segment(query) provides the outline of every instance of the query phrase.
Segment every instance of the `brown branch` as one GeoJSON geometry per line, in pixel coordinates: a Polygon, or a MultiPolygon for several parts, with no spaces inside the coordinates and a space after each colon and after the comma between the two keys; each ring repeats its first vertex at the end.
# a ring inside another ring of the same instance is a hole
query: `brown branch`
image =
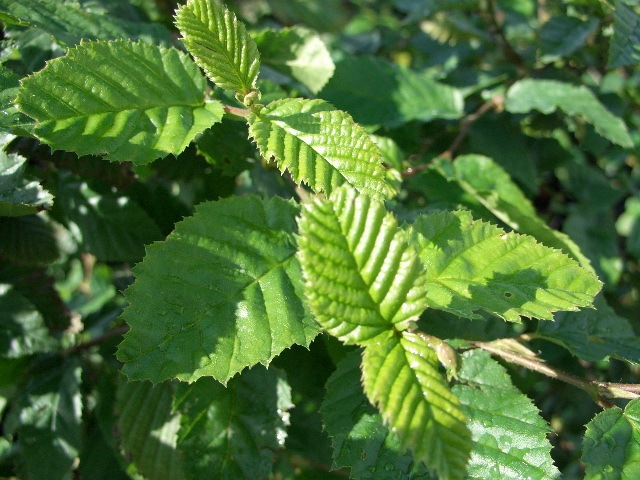
{"type": "Polygon", "coordinates": [[[121,336],[125,334],[129,331],[129,325],[124,325],[113,329],[93,339],[83,343],[77,345],[67,350],[63,351],[63,357],[71,354],[75,354],[101,344],[110,339],[114,337],[121,336]]]}

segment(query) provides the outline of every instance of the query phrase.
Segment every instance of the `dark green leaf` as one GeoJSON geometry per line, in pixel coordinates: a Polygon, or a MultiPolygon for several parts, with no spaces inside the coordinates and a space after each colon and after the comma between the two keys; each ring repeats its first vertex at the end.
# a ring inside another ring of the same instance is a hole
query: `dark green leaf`
{"type": "Polygon", "coordinates": [[[214,125],[196,138],[196,146],[199,154],[203,156],[210,164],[222,170],[225,174],[234,176],[249,168],[252,165],[247,161],[254,158],[256,154],[255,148],[248,139],[247,125],[245,123],[228,120],[223,120],[222,122],[214,125]]]}
{"type": "Polygon", "coordinates": [[[539,46],[541,61],[546,63],[555,61],[563,57],[570,55],[580,48],[599,26],[599,21],[595,18],[590,18],[584,21],[576,17],[552,17],[542,28],[539,35],[539,46]]]}
{"type": "Polygon", "coordinates": [[[0,217],[0,255],[3,259],[16,265],[28,265],[35,266],[48,264],[56,260],[60,254],[56,237],[56,232],[51,222],[41,214],[16,217],[0,217]]]}
{"type": "Polygon", "coordinates": [[[0,152],[0,217],[5,216],[11,217],[34,214],[41,208],[51,208],[53,200],[53,196],[48,192],[36,181],[25,178],[25,168],[27,159],[19,155],[13,154],[8,155],[4,152],[0,152]]]}
{"type": "Polygon", "coordinates": [[[348,13],[343,3],[339,0],[324,0],[321,2],[316,2],[304,0],[267,0],[275,16],[284,24],[302,23],[318,31],[328,31],[339,32],[341,28],[348,19],[348,13]]]}
{"type": "Polygon", "coordinates": [[[633,8],[631,2],[623,0],[615,0],[614,26],[613,37],[609,45],[609,55],[607,68],[612,69],[636,64],[640,63],[640,17],[633,8]]]}

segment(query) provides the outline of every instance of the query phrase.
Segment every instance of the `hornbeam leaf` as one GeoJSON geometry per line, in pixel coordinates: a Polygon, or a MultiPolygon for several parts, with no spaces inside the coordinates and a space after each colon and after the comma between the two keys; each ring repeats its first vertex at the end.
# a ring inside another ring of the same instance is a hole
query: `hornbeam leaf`
{"type": "Polygon", "coordinates": [[[520,323],[520,316],[552,320],[554,311],[565,310],[574,311],[581,307],[589,307],[601,287],[599,280],[575,261],[561,252],[544,246],[531,237],[507,232],[494,225],[473,219],[470,213],[460,211],[421,216],[409,230],[410,242],[415,246],[427,271],[427,295],[429,306],[447,311],[468,318],[479,318],[474,311],[481,310],[494,314],[508,321],[520,323]]]}
{"type": "Polygon", "coordinates": [[[411,448],[415,461],[424,461],[428,468],[437,472],[441,479],[465,479],[466,466],[471,452],[471,435],[466,425],[466,420],[457,398],[449,389],[438,369],[438,360],[435,353],[419,335],[404,332],[400,335],[393,334],[375,344],[366,347],[363,356],[363,382],[365,394],[380,411],[385,421],[399,437],[402,448],[411,448]]]}
{"type": "Polygon", "coordinates": [[[288,170],[296,183],[305,182],[316,192],[326,192],[329,196],[334,189],[344,183],[350,184],[357,190],[375,197],[389,197],[395,193],[392,188],[385,180],[385,171],[382,165],[379,150],[366,132],[346,113],[335,109],[329,104],[321,100],[309,100],[297,98],[274,101],[257,113],[252,113],[249,118],[250,134],[258,146],[263,157],[275,160],[281,171],[288,170]]]}
{"type": "Polygon", "coordinates": [[[299,256],[305,279],[305,294],[317,322],[331,334],[348,344],[370,345],[389,334],[392,329],[403,330],[419,317],[425,307],[424,273],[415,252],[406,242],[403,232],[398,229],[396,219],[386,211],[384,205],[347,187],[342,187],[334,193],[331,201],[317,198],[305,206],[300,221],[299,256]]]}
{"type": "Polygon", "coordinates": [[[640,63],[640,18],[629,1],[621,0],[615,0],[614,26],[613,35],[609,48],[609,55],[607,67],[610,69],[633,65],[640,63]]]}
{"type": "Polygon", "coordinates": [[[570,115],[579,116],[592,125],[598,133],[612,142],[626,148],[633,148],[633,142],[624,121],[607,110],[592,92],[586,86],[578,86],[553,80],[545,80],[526,79],[515,82],[507,93],[505,100],[505,109],[512,113],[526,113],[532,110],[537,110],[548,115],[558,108],[570,115]]]}
{"type": "Polygon", "coordinates": [[[207,375],[223,383],[246,367],[260,363],[267,364],[284,349],[296,344],[308,346],[319,330],[302,304],[302,279],[293,236],[298,208],[292,203],[276,198],[263,201],[256,197],[235,197],[199,205],[194,215],[177,224],[175,230],[165,241],[151,245],[143,262],[134,267],[136,281],[125,293],[130,305],[122,315],[131,328],[119,347],[118,358],[125,363],[124,372],[131,380],[147,379],[156,382],[174,378],[190,382],[207,375]]]}
{"type": "Polygon", "coordinates": [[[260,66],[259,55],[256,44],[246,31],[244,24],[238,21],[234,14],[221,5],[215,0],[189,0],[186,5],[179,8],[176,13],[176,24],[182,35],[182,40],[189,52],[211,80],[222,88],[240,92],[244,94],[255,88],[260,66]]]}
{"type": "Polygon", "coordinates": [[[468,468],[467,478],[482,480],[492,479],[499,480],[510,478],[525,478],[533,480],[545,480],[560,477],[559,473],[553,464],[550,454],[551,445],[547,439],[547,434],[551,431],[532,402],[515,387],[505,369],[486,352],[478,351],[464,352],[461,358],[461,365],[458,376],[460,383],[452,388],[453,393],[458,397],[462,405],[462,410],[469,419],[468,424],[472,434],[474,446],[468,468]]]}
{"type": "Polygon", "coordinates": [[[38,212],[39,209],[47,209],[51,208],[53,201],[53,197],[48,191],[44,190],[38,181],[25,178],[24,172],[27,159],[17,154],[10,154],[8,155],[4,152],[0,152],[0,216],[15,216],[30,215],[38,212]]]}
{"type": "Polygon", "coordinates": [[[628,403],[624,411],[618,408],[613,408],[603,411],[591,420],[587,427],[583,443],[583,455],[582,459],[586,465],[585,480],[629,480],[640,478],[640,398],[628,403]]]}
{"type": "Polygon", "coordinates": [[[23,81],[17,100],[20,110],[36,120],[35,134],[42,141],[57,149],[76,152],[80,155],[91,154],[104,154],[110,161],[130,161],[136,164],[144,164],[165,156],[182,152],[195,136],[222,118],[223,110],[220,102],[205,102],[206,80],[193,62],[184,54],[175,50],[126,41],[90,42],[69,50],[66,56],[50,61],[44,69],[23,81]]]}

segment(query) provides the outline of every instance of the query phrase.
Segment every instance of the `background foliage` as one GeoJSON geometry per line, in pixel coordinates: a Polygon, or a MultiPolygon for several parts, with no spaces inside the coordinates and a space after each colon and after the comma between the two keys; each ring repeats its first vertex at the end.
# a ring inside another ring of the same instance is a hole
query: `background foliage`
{"type": "Polygon", "coordinates": [[[497,478],[640,479],[640,321],[640,134],[640,13],[637,1],[433,0],[253,0],[219,3],[193,0],[185,7],[168,0],[0,0],[0,20],[4,26],[0,59],[0,476],[30,479],[101,478],[358,479],[497,478]]]}

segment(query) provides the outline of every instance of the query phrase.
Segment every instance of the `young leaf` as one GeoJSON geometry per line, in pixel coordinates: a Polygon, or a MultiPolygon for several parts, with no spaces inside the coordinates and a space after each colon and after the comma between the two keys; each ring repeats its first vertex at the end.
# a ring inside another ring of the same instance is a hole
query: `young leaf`
{"type": "Polygon", "coordinates": [[[222,119],[223,109],[219,102],[205,102],[206,80],[187,56],[176,50],[125,41],[89,42],[70,50],[66,56],[49,62],[46,68],[23,81],[17,100],[20,110],[38,121],[34,132],[41,141],[50,144],[53,148],[76,152],[80,155],[104,154],[109,161],[129,161],[140,165],[168,155],[181,153],[198,133],[222,119]]]}
{"type": "Polygon", "coordinates": [[[27,159],[19,155],[13,154],[8,155],[4,152],[0,152],[0,216],[19,216],[37,213],[39,208],[51,208],[53,201],[53,196],[47,191],[35,180],[29,180],[24,176],[24,172],[27,159]]]}
{"type": "Polygon", "coordinates": [[[255,43],[246,31],[244,24],[238,21],[235,15],[215,0],[189,0],[186,5],[181,6],[177,11],[175,16],[176,24],[182,35],[182,40],[189,52],[211,80],[222,88],[239,92],[245,94],[255,88],[260,67],[259,54],[255,43]]]}
{"type": "Polygon", "coordinates": [[[424,273],[414,250],[408,245],[392,214],[386,212],[384,205],[346,186],[336,191],[330,201],[317,198],[305,206],[300,220],[299,256],[305,279],[306,298],[317,321],[331,334],[348,344],[370,345],[387,336],[394,329],[403,330],[409,327],[410,322],[417,319],[425,307],[424,273]]]}
{"type": "Polygon", "coordinates": [[[615,4],[613,37],[609,45],[609,56],[607,66],[608,69],[623,67],[640,63],[640,17],[633,8],[634,3],[630,0],[616,0],[615,4]]]}
{"type": "Polygon", "coordinates": [[[458,376],[460,383],[452,388],[453,393],[458,397],[462,405],[462,410],[468,418],[468,425],[472,434],[474,446],[468,468],[468,478],[481,480],[515,478],[525,478],[535,480],[545,480],[560,477],[559,471],[555,468],[550,453],[551,445],[547,439],[547,434],[551,431],[532,402],[515,387],[505,369],[486,352],[478,351],[470,351],[463,354],[458,376]]]}
{"type": "Polygon", "coordinates": [[[628,403],[624,411],[618,408],[613,408],[603,411],[591,420],[587,427],[583,444],[583,454],[582,459],[586,466],[585,480],[630,480],[640,477],[640,398],[628,403]]]}
{"type": "Polygon", "coordinates": [[[539,244],[532,237],[506,232],[496,226],[480,221],[473,220],[470,213],[460,211],[421,216],[409,230],[410,242],[415,246],[427,272],[427,297],[430,306],[468,318],[479,318],[474,310],[484,310],[508,321],[520,323],[520,316],[552,320],[552,312],[589,306],[602,286],[595,276],[582,268],[573,260],[562,253],[539,244]]]}
{"type": "Polygon", "coordinates": [[[176,447],[180,422],[180,414],[172,412],[172,387],[167,383],[154,385],[149,382],[126,382],[122,376],[117,395],[116,410],[118,415],[117,428],[126,457],[132,460],[138,473],[147,478],[161,480],[183,480],[182,453],[176,447]]]}
{"type": "Polygon", "coordinates": [[[231,380],[226,388],[211,379],[204,378],[189,386],[181,384],[176,394],[174,408],[182,414],[179,444],[185,455],[185,471],[192,478],[205,478],[231,480],[251,480],[269,478],[273,462],[273,451],[284,446],[289,410],[294,406],[291,402],[291,390],[283,374],[279,371],[257,367],[231,380]]]}
{"type": "Polygon", "coordinates": [[[296,98],[276,101],[268,105],[258,113],[252,113],[249,119],[249,132],[258,146],[263,157],[267,159],[275,159],[281,171],[288,170],[296,183],[305,182],[316,192],[324,192],[329,195],[340,185],[344,183],[350,184],[357,190],[375,197],[387,198],[395,193],[385,180],[385,172],[381,162],[379,150],[362,127],[356,124],[349,115],[334,108],[323,100],[309,100],[296,98]]]}
{"type": "Polygon", "coordinates": [[[569,115],[579,116],[592,125],[598,133],[612,142],[626,148],[634,147],[626,125],[622,119],[613,115],[610,111],[606,109],[593,93],[586,86],[578,86],[553,80],[524,79],[514,83],[508,91],[505,100],[505,109],[512,113],[526,113],[532,110],[537,110],[545,114],[549,114],[559,109],[569,115]]]}
{"type": "Polygon", "coordinates": [[[364,391],[369,399],[380,411],[385,422],[398,434],[402,448],[412,448],[414,460],[425,462],[428,468],[437,472],[441,479],[465,479],[466,467],[472,446],[470,434],[458,400],[451,392],[438,370],[438,359],[432,349],[416,334],[404,332],[400,335],[393,334],[365,348],[362,361],[364,391]]]}
{"type": "Polygon", "coordinates": [[[177,224],[175,230],[165,241],[151,245],[143,262],[135,267],[136,282],[125,293],[130,305],[122,315],[131,328],[119,347],[118,358],[125,363],[124,372],[131,380],[146,379],[156,382],[174,378],[192,382],[203,376],[211,376],[223,383],[246,367],[260,363],[267,364],[284,349],[296,344],[308,346],[317,333],[317,328],[302,302],[302,280],[293,237],[297,207],[292,203],[276,198],[263,201],[255,197],[235,197],[199,205],[194,215],[177,224]]]}
{"type": "Polygon", "coordinates": [[[360,382],[361,377],[360,364],[360,352],[356,351],[351,353],[340,362],[326,384],[326,396],[321,408],[326,432],[332,438],[333,456],[333,468],[350,467],[351,477],[363,480],[387,480],[391,478],[401,478],[409,480],[427,480],[431,478],[421,462],[415,462],[410,452],[401,447],[398,435],[390,431],[383,423],[381,415],[373,408],[364,395],[360,382]]]}

